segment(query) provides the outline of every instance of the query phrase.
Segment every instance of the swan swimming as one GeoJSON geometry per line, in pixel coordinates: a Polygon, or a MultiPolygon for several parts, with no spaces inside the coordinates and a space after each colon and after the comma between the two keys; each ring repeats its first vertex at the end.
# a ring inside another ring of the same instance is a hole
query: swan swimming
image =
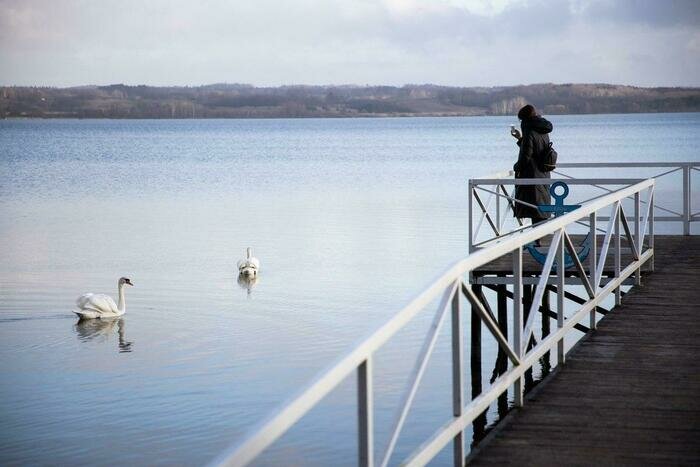
{"type": "Polygon", "coordinates": [[[88,319],[111,318],[121,316],[125,313],[125,298],[124,285],[134,286],[129,278],[121,277],[118,281],[118,306],[110,296],[103,294],[99,294],[87,293],[79,297],[76,301],[77,308],[72,311],[82,319],[88,319]]]}
{"type": "Polygon", "coordinates": [[[238,263],[239,274],[248,277],[255,277],[257,276],[260,264],[258,259],[252,256],[252,248],[248,247],[246,251],[246,259],[240,260],[238,263]]]}

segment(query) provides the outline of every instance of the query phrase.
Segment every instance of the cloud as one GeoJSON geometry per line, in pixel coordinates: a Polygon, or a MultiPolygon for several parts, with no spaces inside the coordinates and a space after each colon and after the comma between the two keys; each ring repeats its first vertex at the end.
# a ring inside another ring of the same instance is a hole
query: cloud
{"type": "Polygon", "coordinates": [[[658,27],[665,27],[688,26],[695,27],[700,26],[700,2],[696,0],[670,0],[666,1],[652,0],[594,0],[581,3],[583,13],[588,19],[593,21],[597,19],[618,23],[635,23],[658,27]]]}
{"type": "Polygon", "coordinates": [[[207,1],[65,0],[48,2],[36,0],[0,0],[0,84],[41,84],[62,86],[95,83],[198,84],[227,81],[271,85],[290,83],[323,83],[396,84],[423,82],[459,85],[490,85],[547,82],[609,81],[645,85],[700,85],[700,55],[697,44],[699,3],[680,0],[670,2],[581,0],[547,2],[538,0],[352,0],[271,0],[207,1]]]}

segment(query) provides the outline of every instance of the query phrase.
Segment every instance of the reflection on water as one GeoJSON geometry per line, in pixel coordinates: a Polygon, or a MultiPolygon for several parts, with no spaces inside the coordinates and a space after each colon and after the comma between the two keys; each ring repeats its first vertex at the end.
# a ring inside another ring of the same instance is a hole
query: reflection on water
{"type": "Polygon", "coordinates": [[[76,332],[80,341],[85,342],[96,340],[102,342],[108,342],[114,334],[114,328],[117,327],[118,343],[118,352],[123,353],[132,352],[132,341],[127,341],[125,335],[125,322],[124,318],[117,318],[115,319],[87,319],[78,321],[74,326],[76,332]]]}
{"type": "Polygon", "coordinates": [[[247,276],[241,274],[238,277],[237,281],[240,287],[246,290],[248,296],[251,296],[252,290],[256,285],[259,281],[258,276],[253,277],[247,276]]]}

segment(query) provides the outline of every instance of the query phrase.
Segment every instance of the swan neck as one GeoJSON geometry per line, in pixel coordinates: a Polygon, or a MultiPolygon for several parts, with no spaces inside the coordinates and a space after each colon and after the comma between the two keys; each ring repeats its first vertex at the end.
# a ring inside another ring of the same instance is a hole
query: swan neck
{"type": "Polygon", "coordinates": [[[125,284],[123,283],[118,285],[118,308],[120,311],[124,311],[125,307],[125,292],[124,288],[125,284]]]}

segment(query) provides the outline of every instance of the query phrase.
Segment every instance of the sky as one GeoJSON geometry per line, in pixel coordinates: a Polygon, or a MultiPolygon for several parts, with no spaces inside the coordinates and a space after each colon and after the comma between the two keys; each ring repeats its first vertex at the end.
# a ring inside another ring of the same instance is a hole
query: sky
{"type": "Polygon", "coordinates": [[[322,84],[395,85],[428,83],[459,86],[494,86],[540,83],[607,83],[643,86],[700,86],[700,0],[255,0],[0,0],[0,85],[23,85],[70,86],[96,84],[196,85],[227,82],[269,86],[289,84],[322,84]]]}

